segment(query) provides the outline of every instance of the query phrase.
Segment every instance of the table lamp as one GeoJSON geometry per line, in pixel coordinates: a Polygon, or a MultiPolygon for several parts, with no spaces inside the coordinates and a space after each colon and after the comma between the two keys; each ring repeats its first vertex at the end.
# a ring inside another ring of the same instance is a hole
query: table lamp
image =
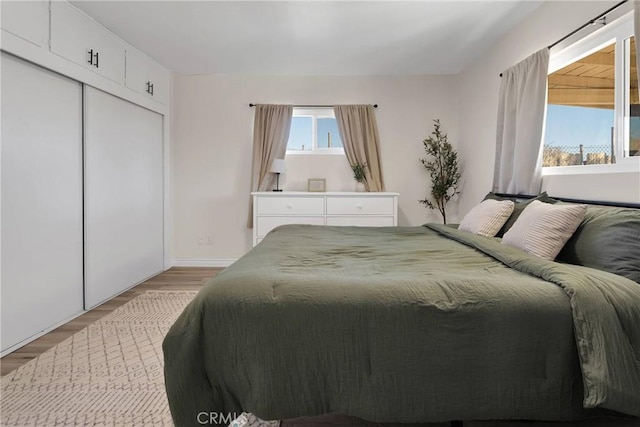
{"type": "Polygon", "coordinates": [[[285,163],[284,159],[274,159],[271,166],[270,171],[271,173],[275,173],[276,175],[277,180],[276,189],[273,189],[273,191],[280,192],[283,190],[279,189],[279,176],[280,174],[285,172],[285,163]]]}

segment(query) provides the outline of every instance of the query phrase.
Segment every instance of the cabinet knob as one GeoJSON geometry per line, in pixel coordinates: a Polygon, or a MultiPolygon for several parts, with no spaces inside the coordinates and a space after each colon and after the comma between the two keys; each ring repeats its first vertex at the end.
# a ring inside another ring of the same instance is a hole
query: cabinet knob
{"type": "Polygon", "coordinates": [[[358,209],[362,210],[363,209],[363,205],[362,204],[358,204],[357,206],[357,210],[358,209]]]}
{"type": "Polygon", "coordinates": [[[293,207],[294,206],[290,203],[289,203],[285,206],[289,209],[292,209],[293,207]]]}

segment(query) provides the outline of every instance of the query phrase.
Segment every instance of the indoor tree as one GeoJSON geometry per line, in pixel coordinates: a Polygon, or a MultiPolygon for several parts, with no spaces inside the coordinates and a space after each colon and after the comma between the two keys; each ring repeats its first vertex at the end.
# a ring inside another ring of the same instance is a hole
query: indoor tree
{"type": "Polygon", "coordinates": [[[431,181],[431,187],[430,196],[418,201],[431,209],[438,209],[442,215],[444,224],[446,224],[446,204],[457,194],[459,194],[458,185],[461,175],[456,152],[448,141],[447,134],[442,131],[439,119],[434,119],[434,130],[428,138],[423,141],[424,149],[426,153],[429,157],[419,159],[429,173],[431,181]]]}

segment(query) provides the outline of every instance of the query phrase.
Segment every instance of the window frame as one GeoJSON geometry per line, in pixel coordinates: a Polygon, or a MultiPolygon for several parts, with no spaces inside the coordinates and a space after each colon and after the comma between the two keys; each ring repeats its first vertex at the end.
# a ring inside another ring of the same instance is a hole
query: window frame
{"type": "Polygon", "coordinates": [[[312,117],[312,140],[313,148],[310,150],[290,150],[287,145],[286,155],[316,155],[320,154],[345,155],[344,147],[331,147],[333,148],[318,147],[317,136],[317,118],[335,118],[335,112],[333,107],[294,107],[292,117],[312,117]]]}
{"type": "Polygon", "coordinates": [[[624,156],[629,149],[629,101],[630,53],[626,39],[634,36],[633,13],[629,13],[569,45],[557,52],[552,52],[550,57],[548,75],[553,73],[615,42],[614,128],[614,142],[616,163],[612,164],[557,166],[542,167],[542,175],[561,175],[611,173],[626,173],[640,170],[640,156],[624,156]]]}

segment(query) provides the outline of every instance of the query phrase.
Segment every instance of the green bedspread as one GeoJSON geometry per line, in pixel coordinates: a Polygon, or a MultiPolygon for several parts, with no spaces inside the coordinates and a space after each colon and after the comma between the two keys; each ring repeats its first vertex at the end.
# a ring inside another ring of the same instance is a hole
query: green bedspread
{"type": "Polygon", "coordinates": [[[374,421],[425,422],[458,419],[513,419],[566,420],[584,417],[586,408],[605,408],[640,417],[640,284],[621,277],[591,269],[544,261],[489,239],[442,226],[373,228],[300,226],[295,225],[276,228],[259,245],[208,283],[177,320],[164,340],[166,392],[176,426],[197,425],[205,418],[218,421],[234,413],[251,412],[264,419],[279,419],[326,413],[342,413],[374,421]]]}

